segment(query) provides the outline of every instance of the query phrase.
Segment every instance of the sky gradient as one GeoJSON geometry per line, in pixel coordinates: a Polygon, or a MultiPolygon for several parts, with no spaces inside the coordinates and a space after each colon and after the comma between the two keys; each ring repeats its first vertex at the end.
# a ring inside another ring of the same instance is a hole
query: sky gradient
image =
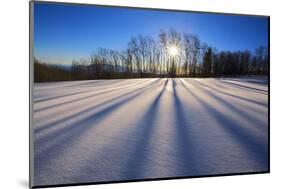
{"type": "Polygon", "coordinates": [[[35,3],[34,10],[34,49],[35,57],[45,62],[61,64],[71,64],[73,59],[79,60],[82,58],[88,58],[93,50],[99,47],[121,50],[126,48],[127,44],[131,37],[139,35],[150,36],[157,40],[160,29],[168,29],[172,27],[179,32],[184,32],[197,34],[201,41],[219,50],[243,50],[247,49],[253,52],[256,47],[263,45],[267,47],[268,41],[268,17],[245,16],[197,13],[153,10],[133,9],[110,7],[104,7],[62,4],[35,3]]]}

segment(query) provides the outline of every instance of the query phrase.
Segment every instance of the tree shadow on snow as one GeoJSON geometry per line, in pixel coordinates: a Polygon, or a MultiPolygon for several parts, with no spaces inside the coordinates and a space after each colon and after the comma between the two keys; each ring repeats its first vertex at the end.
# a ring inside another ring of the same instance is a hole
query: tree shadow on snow
{"type": "Polygon", "coordinates": [[[211,116],[217,121],[218,125],[219,126],[227,133],[231,134],[233,140],[242,147],[245,151],[251,158],[251,160],[256,162],[263,168],[268,169],[268,146],[267,141],[265,141],[253,135],[249,130],[245,128],[236,121],[222,112],[219,111],[215,108],[210,105],[205,100],[198,96],[184,84],[181,79],[182,85],[185,89],[186,89],[188,93],[192,95],[211,116]]]}
{"type": "MultiPolygon", "coordinates": [[[[71,100],[66,101],[61,103],[57,103],[53,105],[41,108],[35,109],[34,112],[36,113],[58,107],[80,101],[86,99],[96,96],[104,95],[104,94],[113,92],[115,91],[122,90],[128,86],[132,85],[131,83],[127,85],[118,86],[118,88],[112,89],[108,89],[107,91],[103,92],[101,92],[93,94],[83,97],[78,98],[71,100]]],[[[145,81],[139,82],[138,85],[134,85],[137,86],[143,83],[149,81],[147,80],[145,81]]],[[[90,90],[89,92],[96,91],[94,90],[90,90]]]]}
{"type": "Polygon", "coordinates": [[[232,94],[228,92],[226,92],[222,90],[216,88],[212,86],[211,86],[199,81],[195,81],[206,87],[220,93],[230,96],[234,98],[236,98],[240,100],[244,101],[248,103],[250,102],[263,107],[267,107],[269,105],[266,103],[258,102],[258,101],[251,99],[236,95],[232,94]]]}
{"type": "Polygon", "coordinates": [[[267,120],[262,120],[250,114],[242,108],[238,108],[231,103],[224,99],[225,98],[220,97],[210,90],[208,90],[202,87],[198,87],[198,85],[196,84],[202,85],[202,83],[195,80],[189,80],[189,83],[193,85],[194,87],[207,94],[225,107],[232,111],[236,114],[240,116],[241,118],[243,117],[255,126],[256,126],[256,128],[265,132],[267,131],[267,120]],[[262,124],[263,128],[258,126],[262,124]]]}
{"type": "Polygon", "coordinates": [[[154,130],[156,117],[159,110],[159,103],[163,94],[165,91],[168,82],[167,78],[162,89],[150,105],[147,111],[140,120],[140,121],[137,125],[135,130],[133,131],[137,134],[133,136],[138,136],[136,144],[133,145],[134,151],[132,155],[131,154],[126,167],[127,168],[124,172],[123,176],[127,179],[143,179],[144,177],[143,169],[145,169],[145,164],[149,161],[147,158],[150,154],[149,143],[154,139],[151,139],[154,130]]]}
{"type": "MultiPolygon", "coordinates": [[[[61,152],[66,147],[72,146],[69,143],[74,143],[79,140],[77,139],[84,136],[82,135],[87,132],[91,127],[98,125],[101,121],[105,119],[112,113],[119,108],[125,105],[130,101],[141,95],[159,83],[160,79],[143,88],[133,91],[126,95],[122,95],[126,97],[99,111],[95,113],[91,114],[87,116],[83,119],[70,124],[67,124],[51,133],[48,133],[46,136],[38,138],[35,142],[35,148],[39,151],[35,152],[35,169],[43,166],[47,166],[51,158],[47,159],[45,157],[59,156],[61,152]],[[51,154],[54,156],[49,156],[51,154]]],[[[57,123],[54,123],[47,126],[51,127],[55,127],[58,123],[62,123],[66,121],[72,117],[78,116],[83,113],[81,112],[66,118],[65,118],[57,123]]],[[[90,111],[91,109],[86,110],[90,111]]],[[[35,135],[36,138],[36,132],[35,135]]]]}
{"type": "Polygon", "coordinates": [[[52,121],[46,124],[36,126],[38,127],[33,129],[35,130],[34,131],[35,135],[52,127],[55,125],[60,124],[73,118],[80,116],[80,115],[88,112],[113,102],[118,100],[123,97],[129,96],[134,93],[152,87],[159,82],[161,81],[159,80],[157,80],[142,88],[138,88],[130,91],[125,94],[122,94],[117,96],[113,98],[108,101],[97,104],[93,106],[91,106],[83,110],[70,115],[58,120],[52,121]]]}
{"type": "MultiPolygon", "coordinates": [[[[101,89],[95,89],[87,90],[76,92],[74,92],[66,94],[59,95],[45,98],[43,99],[34,99],[34,103],[45,102],[45,101],[54,100],[61,98],[67,97],[71,96],[78,95],[91,92],[95,91],[104,90],[104,88],[99,88],[101,89]]],[[[148,81],[150,80],[145,80],[140,82],[139,83],[149,82],[148,81]]]]}
{"type": "Polygon", "coordinates": [[[210,167],[205,163],[203,159],[207,156],[202,150],[198,149],[201,146],[196,145],[195,138],[196,136],[192,130],[192,124],[187,117],[192,116],[185,114],[189,112],[184,110],[183,102],[181,100],[178,94],[178,89],[177,91],[178,86],[175,78],[173,81],[173,94],[174,114],[176,123],[175,125],[176,133],[175,137],[176,143],[175,149],[176,147],[180,165],[178,168],[179,176],[187,176],[207,174],[211,171],[210,167]]]}
{"type": "Polygon", "coordinates": [[[267,95],[268,93],[268,91],[266,90],[256,88],[240,84],[236,83],[235,83],[221,79],[220,81],[224,83],[229,84],[235,86],[239,88],[245,89],[249,91],[259,93],[257,94],[262,94],[267,95]]]}

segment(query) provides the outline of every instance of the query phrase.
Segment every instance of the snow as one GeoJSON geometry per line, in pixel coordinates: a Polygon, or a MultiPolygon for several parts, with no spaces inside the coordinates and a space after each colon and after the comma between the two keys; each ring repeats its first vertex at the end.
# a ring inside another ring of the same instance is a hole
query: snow
{"type": "Polygon", "coordinates": [[[176,79],[134,79],[81,81],[34,84],[34,119],[33,123],[34,131],[34,185],[68,184],[77,183],[126,180],[205,175],[268,171],[268,83],[258,79],[234,78],[201,79],[197,78],[178,78],[176,79]]]}

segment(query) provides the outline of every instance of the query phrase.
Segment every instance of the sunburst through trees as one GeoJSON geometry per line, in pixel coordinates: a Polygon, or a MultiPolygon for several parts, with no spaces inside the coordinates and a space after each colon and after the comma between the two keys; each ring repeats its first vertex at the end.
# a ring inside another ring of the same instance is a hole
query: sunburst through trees
{"type": "Polygon", "coordinates": [[[94,50],[89,57],[84,58],[79,61],[73,60],[71,67],[45,64],[36,59],[35,64],[35,73],[43,73],[41,74],[35,74],[35,82],[63,80],[105,79],[114,78],[135,78],[158,77],[208,77],[227,76],[251,74],[268,74],[268,52],[267,47],[262,46],[257,48],[253,54],[249,50],[239,51],[219,51],[215,48],[201,41],[197,35],[186,33],[180,33],[171,28],[169,31],[161,30],[157,38],[139,35],[131,38],[127,45],[126,49],[115,50],[104,48],[99,48],[94,50]]]}

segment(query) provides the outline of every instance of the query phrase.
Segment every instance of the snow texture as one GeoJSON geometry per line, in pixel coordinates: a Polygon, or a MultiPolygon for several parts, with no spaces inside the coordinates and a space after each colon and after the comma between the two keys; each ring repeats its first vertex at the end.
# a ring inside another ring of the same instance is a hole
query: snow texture
{"type": "Polygon", "coordinates": [[[206,175],[268,171],[268,85],[266,81],[257,79],[237,78],[200,79],[186,78],[178,78],[176,79],[133,79],[62,82],[35,84],[33,94],[34,108],[34,179],[35,185],[47,185],[127,180],[206,175]]]}

